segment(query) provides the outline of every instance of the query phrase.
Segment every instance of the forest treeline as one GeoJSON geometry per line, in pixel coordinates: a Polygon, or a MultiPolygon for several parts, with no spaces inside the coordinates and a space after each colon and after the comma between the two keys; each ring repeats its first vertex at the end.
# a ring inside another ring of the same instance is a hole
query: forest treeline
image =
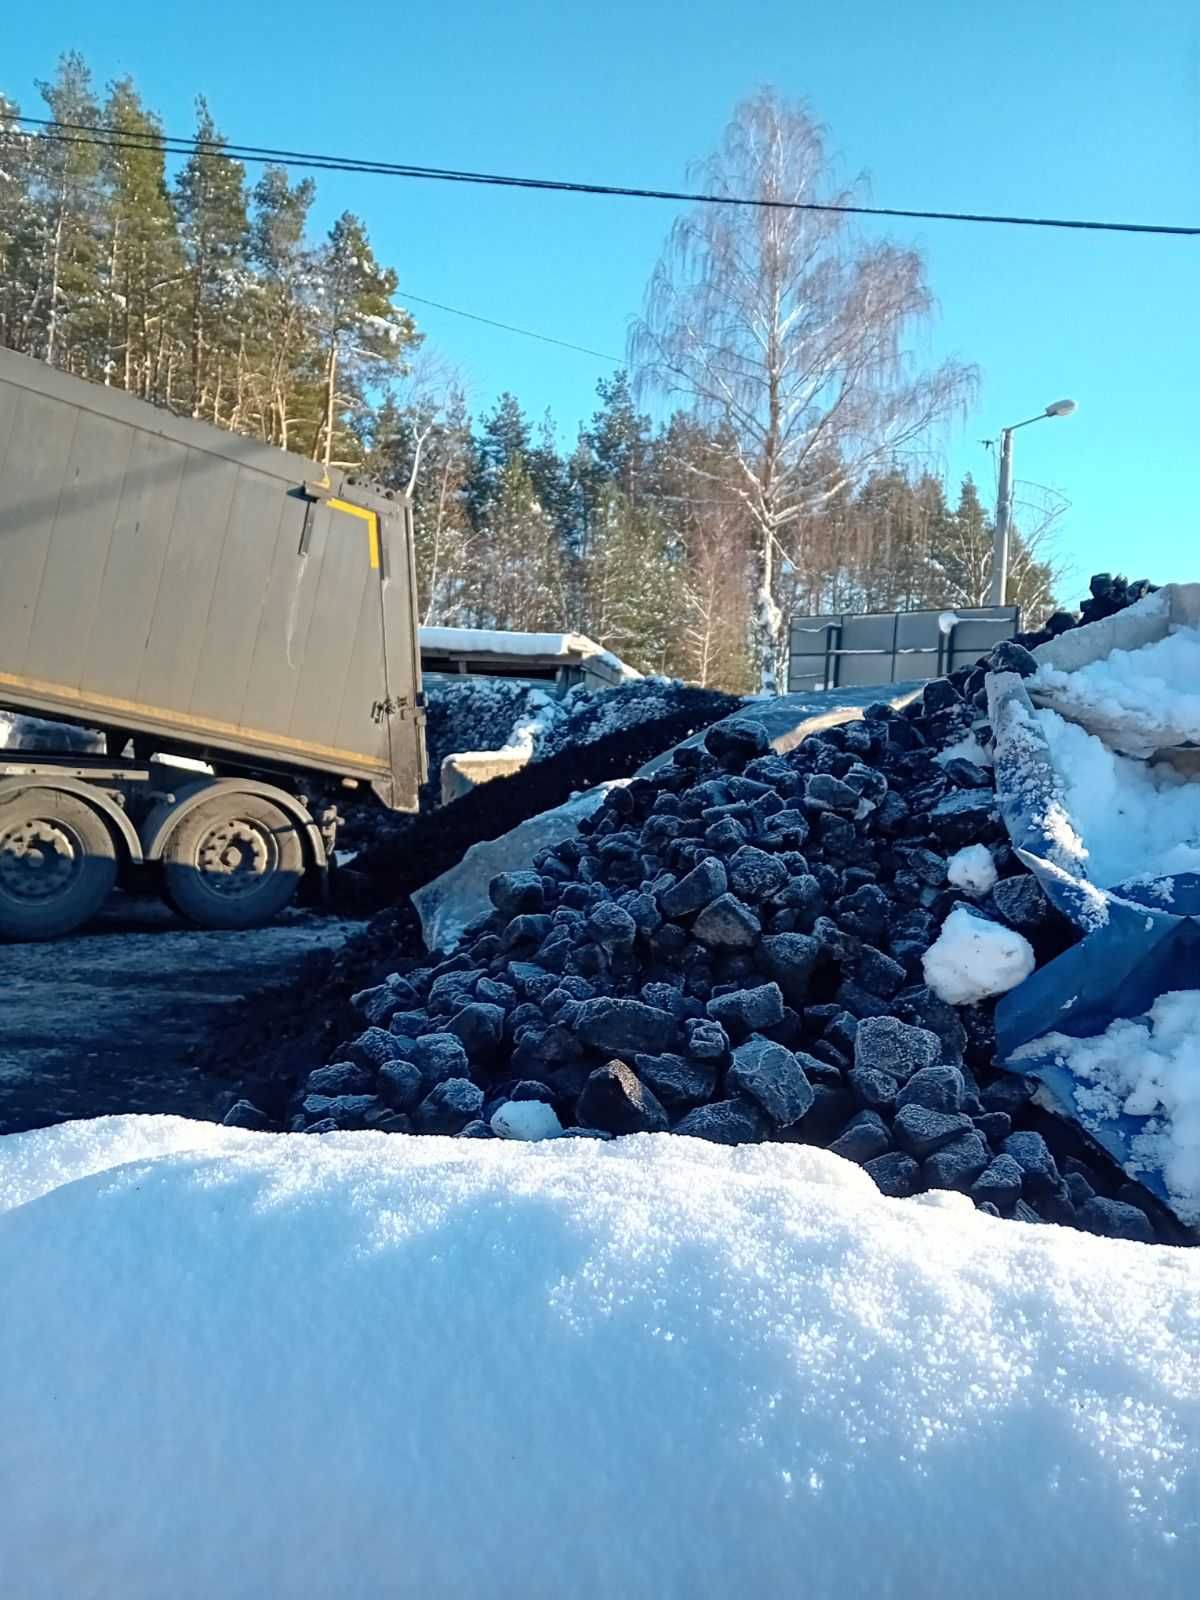
{"type": "MultiPolygon", "coordinates": [[[[965,403],[973,376],[963,365],[913,373],[900,346],[932,307],[918,257],[851,239],[837,222],[717,207],[679,219],[631,338],[630,368],[599,380],[594,415],[569,436],[548,416],[531,419],[511,393],[478,416],[398,298],[396,269],[376,258],[365,219],[343,212],[322,235],[313,230],[314,182],[270,165],[253,174],[223,154],[223,136],[202,99],[188,156],[167,155],[160,122],[129,78],[98,89],[82,57],[69,53],[39,91],[47,128],[24,127],[16,101],[0,97],[0,343],[76,375],[318,460],[356,466],[413,496],[421,619],[427,623],[584,631],[640,669],[733,689],[777,686],[788,616],[797,612],[986,604],[992,522],[970,477],[951,496],[927,464],[933,431],[965,403]]],[[[705,180],[773,194],[817,192],[828,173],[821,133],[804,110],[764,94],[739,107],[705,180]]],[[[1039,553],[1055,512],[1043,501],[1030,507],[1016,540],[1009,597],[1032,615],[1050,607],[1055,570],[1039,553]]]]}

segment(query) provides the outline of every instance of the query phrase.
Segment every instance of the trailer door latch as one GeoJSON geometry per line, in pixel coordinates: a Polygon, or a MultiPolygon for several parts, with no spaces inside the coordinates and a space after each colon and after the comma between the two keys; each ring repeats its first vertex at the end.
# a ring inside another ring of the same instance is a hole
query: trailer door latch
{"type": "Polygon", "coordinates": [[[391,717],[404,704],[395,700],[389,695],[385,698],[374,702],[371,709],[371,714],[373,722],[378,725],[387,717],[391,717]]]}

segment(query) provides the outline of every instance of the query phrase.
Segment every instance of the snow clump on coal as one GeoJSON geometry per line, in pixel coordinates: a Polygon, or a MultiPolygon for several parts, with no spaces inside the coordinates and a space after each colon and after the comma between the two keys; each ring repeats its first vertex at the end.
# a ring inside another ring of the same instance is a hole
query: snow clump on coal
{"type": "Polygon", "coordinates": [[[994,1070],[993,998],[952,1007],[923,982],[923,961],[946,918],[958,908],[1024,935],[1041,964],[1076,938],[1011,852],[995,809],[990,769],[944,752],[971,738],[987,746],[983,666],[931,682],[903,713],[879,702],[860,721],[811,736],[785,757],[770,752],[762,726],[743,718],[710,727],[702,747],[680,747],[662,772],[615,790],[574,837],[492,881],[493,912],[471,927],[452,956],[394,977],[354,997],[364,1028],[298,1088],[289,1113],[295,1130],[365,1127],[486,1139],[534,1128],[593,1138],[669,1130],[731,1144],[773,1138],[821,1144],[860,1164],[888,1196],[957,1189],[994,1214],[1062,1223],[1142,1241],[1170,1235],[1166,1215],[1093,1152],[1064,1155],[1047,1141],[1026,1080],[994,1070]],[[967,895],[948,881],[948,860],[967,843],[987,846],[998,877],[986,894],[967,895]],[[537,1099],[555,1114],[528,1118],[506,1108],[537,1099]]]}

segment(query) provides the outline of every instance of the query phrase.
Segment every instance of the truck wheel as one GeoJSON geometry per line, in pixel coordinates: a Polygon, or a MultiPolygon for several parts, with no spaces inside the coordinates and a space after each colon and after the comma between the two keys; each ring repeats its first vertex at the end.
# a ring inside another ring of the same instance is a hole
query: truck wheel
{"type": "Polygon", "coordinates": [[[306,866],[303,845],[295,821],[272,802],[258,795],[227,791],[202,804],[184,818],[168,838],[162,855],[165,897],[180,914],[201,927],[234,929],[256,926],[268,921],[293,900],[306,866]]]}
{"type": "Polygon", "coordinates": [[[0,803],[0,937],[12,940],[46,940],[74,930],[95,916],[113,887],[117,873],[117,849],[108,827],[93,808],[75,794],[45,787],[34,787],[0,803]]]}

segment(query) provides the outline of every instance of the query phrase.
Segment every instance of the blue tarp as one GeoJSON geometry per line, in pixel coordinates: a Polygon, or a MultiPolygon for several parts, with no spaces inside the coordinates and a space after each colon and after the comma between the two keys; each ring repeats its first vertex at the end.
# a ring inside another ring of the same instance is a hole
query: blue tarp
{"type": "MultiPolygon", "coordinates": [[[[1172,990],[1200,988],[1200,875],[1194,872],[1100,889],[1087,882],[1083,857],[1072,842],[1062,785],[1020,676],[995,672],[988,679],[998,806],[1017,855],[1037,876],[1050,901],[1085,933],[1081,942],[1025,980],[1000,1001],[996,1010],[998,1060],[1009,1070],[1038,1078],[1061,1113],[1078,1122],[1075,1075],[1050,1052],[1013,1061],[1013,1052],[1051,1032],[1086,1039],[1103,1033],[1117,1018],[1134,1019],[1144,1016],[1159,996],[1172,990]]],[[[1099,1123],[1089,1114],[1086,1130],[1151,1191],[1170,1203],[1162,1175],[1139,1169],[1131,1159],[1131,1141],[1144,1130],[1148,1119],[1124,1116],[1099,1123]]]]}

